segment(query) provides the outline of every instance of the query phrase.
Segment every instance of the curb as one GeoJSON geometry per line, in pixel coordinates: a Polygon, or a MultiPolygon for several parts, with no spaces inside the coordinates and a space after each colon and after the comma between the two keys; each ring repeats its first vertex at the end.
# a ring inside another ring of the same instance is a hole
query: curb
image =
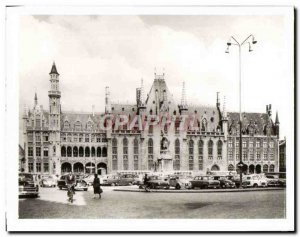
{"type": "MultiPolygon", "coordinates": [[[[261,191],[270,191],[281,190],[285,190],[285,188],[244,188],[242,189],[214,189],[208,190],[210,189],[202,190],[161,190],[153,189],[149,192],[156,193],[222,193],[227,192],[225,193],[232,192],[242,192],[261,191]]],[[[113,189],[113,191],[128,192],[147,192],[143,189],[113,189]]]]}

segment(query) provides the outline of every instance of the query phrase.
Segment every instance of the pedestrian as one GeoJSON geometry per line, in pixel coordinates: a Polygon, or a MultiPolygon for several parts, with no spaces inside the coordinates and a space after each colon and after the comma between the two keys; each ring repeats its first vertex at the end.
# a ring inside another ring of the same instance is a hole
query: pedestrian
{"type": "Polygon", "coordinates": [[[101,197],[101,190],[102,192],[100,185],[100,179],[99,179],[97,174],[95,174],[93,182],[94,194],[94,199],[96,198],[96,194],[100,195],[99,196],[99,200],[101,197]]]}

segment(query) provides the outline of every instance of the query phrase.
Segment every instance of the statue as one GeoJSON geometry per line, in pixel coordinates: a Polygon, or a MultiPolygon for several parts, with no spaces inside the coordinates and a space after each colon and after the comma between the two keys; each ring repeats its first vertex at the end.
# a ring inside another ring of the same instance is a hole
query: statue
{"type": "Polygon", "coordinates": [[[161,150],[168,150],[169,146],[169,140],[168,142],[167,138],[164,137],[161,142],[161,150]]]}

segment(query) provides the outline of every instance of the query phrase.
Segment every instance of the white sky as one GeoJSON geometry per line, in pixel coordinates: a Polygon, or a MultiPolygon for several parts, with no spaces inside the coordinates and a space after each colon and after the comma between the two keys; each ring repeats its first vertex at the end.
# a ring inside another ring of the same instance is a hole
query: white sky
{"type": "Polygon", "coordinates": [[[281,138],[291,133],[287,124],[293,122],[290,111],[293,106],[293,72],[290,64],[292,55],[290,41],[286,39],[287,23],[283,16],[275,16],[114,16],[42,16],[36,17],[24,16],[21,23],[20,46],[20,106],[26,104],[31,108],[33,104],[34,92],[37,91],[39,102],[48,110],[49,71],[54,60],[60,75],[60,86],[62,93],[62,110],[91,111],[94,103],[96,111],[100,112],[104,111],[105,85],[110,87],[112,101],[128,102],[135,103],[135,88],[140,86],[140,79],[144,79],[145,93],[149,92],[154,76],[154,67],[159,72],[165,67],[167,84],[176,101],[180,102],[182,81],[185,81],[187,98],[190,103],[216,105],[216,91],[221,91],[221,99],[225,94],[227,110],[232,111],[238,111],[238,52],[236,47],[232,47],[229,54],[225,54],[226,43],[231,35],[242,41],[251,33],[255,36],[258,42],[254,47],[254,51],[249,53],[247,47],[243,48],[242,57],[243,105],[243,111],[250,112],[265,112],[265,104],[272,104],[273,120],[277,109],[281,126],[281,138]]]}

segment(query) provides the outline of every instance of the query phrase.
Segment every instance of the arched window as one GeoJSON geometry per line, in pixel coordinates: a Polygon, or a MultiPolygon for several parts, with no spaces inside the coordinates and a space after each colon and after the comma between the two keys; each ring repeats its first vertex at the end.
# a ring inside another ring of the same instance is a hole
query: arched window
{"type": "Polygon", "coordinates": [[[274,172],[275,168],[275,167],[272,163],[269,168],[269,172],[274,172]]]}
{"type": "Polygon", "coordinates": [[[118,168],[118,150],[117,143],[118,143],[116,138],[113,138],[112,141],[112,168],[113,170],[117,170],[118,168]]]}
{"type": "Polygon", "coordinates": [[[199,170],[203,170],[203,144],[204,144],[202,140],[199,140],[198,145],[198,156],[199,170]]]}
{"type": "Polygon", "coordinates": [[[267,173],[268,171],[268,165],[264,164],[266,165],[263,165],[263,173],[267,173]]]}
{"type": "Polygon", "coordinates": [[[189,140],[189,170],[193,170],[194,168],[194,142],[193,140],[189,140]]]}
{"type": "Polygon", "coordinates": [[[102,149],[102,155],[103,157],[107,157],[107,149],[108,148],[104,147],[102,149]]]}
{"type": "Polygon", "coordinates": [[[72,155],[72,149],[69,145],[67,148],[67,157],[71,157],[72,155]]]}
{"type": "Polygon", "coordinates": [[[93,123],[90,121],[88,121],[86,125],[87,132],[88,131],[92,131],[93,129],[93,123]]]}
{"type": "Polygon", "coordinates": [[[234,171],[234,167],[231,163],[228,167],[228,171],[234,171]]]}
{"type": "Polygon", "coordinates": [[[87,147],[85,149],[85,157],[90,157],[90,149],[91,148],[87,147]]]}
{"type": "Polygon", "coordinates": [[[97,157],[101,157],[101,147],[97,147],[97,157]]]}
{"type": "Polygon", "coordinates": [[[78,157],[78,149],[75,145],[75,147],[73,147],[73,155],[74,157],[78,157]]]}
{"type": "Polygon", "coordinates": [[[84,155],[84,151],[83,147],[79,147],[79,157],[83,157],[84,155]]]}
{"type": "Polygon", "coordinates": [[[93,146],[91,149],[91,156],[94,157],[95,157],[96,153],[95,148],[93,146]]]}
{"type": "Polygon", "coordinates": [[[174,170],[180,170],[180,142],[178,138],[175,141],[175,160],[173,164],[174,170]]]}
{"type": "Polygon", "coordinates": [[[123,138],[123,170],[128,170],[128,140],[127,138],[123,138]]]}
{"type": "Polygon", "coordinates": [[[62,157],[66,157],[66,149],[63,145],[61,148],[61,155],[62,157]]]}
{"type": "Polygon", "coordinates": [[[149,170],[153,168],[153,141],[151,137],[148,141],[148,168],[149,170]]]}
{"type": "Polygon", "coordinates": [[[213,142],[211,139],[208,143],[208,159],[213,159],[213,142]]]}
{"type": "Polygon", "coordinates": [[[222,148],[223,144],[221,140],[219,140],[217,145],[217,149],[218,157],[219,160],[222,159],[222,148]]]}
{"type": "Polygon", "coordinates": [[[69,130],[70,128],[70,123],[67,121],[65,121],[64,124],[64,130],[69,130]]]}
{"type": "Polygon", "coordinates": [[[207,120],[205,118],[202,120],[201,127],[201,131],[205,132],[206,130],[207,132],[207,120]]]}
{"type": "Polygon", "coordinates": [[[137,138],[135,138],[133,143],[134,157],[134,170],[138,170],[139,164],[138,165],[139,150],[139,143],[137,138]]]}
{"type": "Polygon", "coordinates": [[[81,131],[82,130],[82,126],[80,121],[76,121],[75,126],[74,124],[75,128],[74,126],[75,131],[81,131]]]}

